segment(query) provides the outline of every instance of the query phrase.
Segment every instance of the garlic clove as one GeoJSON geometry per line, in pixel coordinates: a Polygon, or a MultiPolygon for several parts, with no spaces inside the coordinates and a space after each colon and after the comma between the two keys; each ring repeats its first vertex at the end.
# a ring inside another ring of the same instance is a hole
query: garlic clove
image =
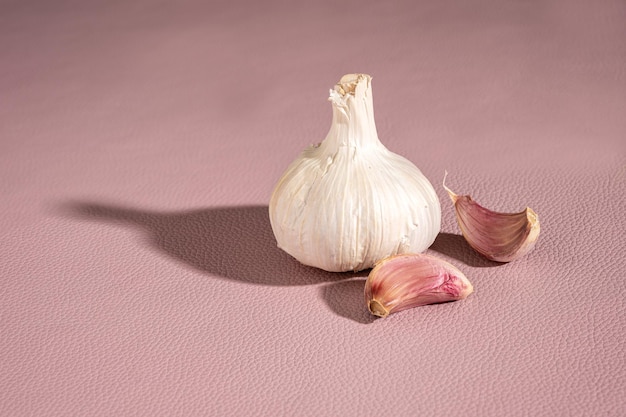
{"type": "Polygon", "coordinates": [[[365,300],[369,310],[372,314],[383,318],[392,313],[419,306],[464,299],[473,292],[473,286],[461,271],[447,262],[433,256],[422,254],[402,254],[383,259],[372,269],[366,281],[365,290],[365,300]]]}
{"type": "Polygon", "coordinates": [[[459,196],[446,186],[444,177],[444,187],[454,204],[457,221],[464,237],[471,247],[488,259],[500,262],[509,262],[519,258],[530,252],[534,247],[540,231],[540,224],[537,214],[529,207],[518,213],[500,213],[485,208],[477,203],[468,195],[459,196]]]}

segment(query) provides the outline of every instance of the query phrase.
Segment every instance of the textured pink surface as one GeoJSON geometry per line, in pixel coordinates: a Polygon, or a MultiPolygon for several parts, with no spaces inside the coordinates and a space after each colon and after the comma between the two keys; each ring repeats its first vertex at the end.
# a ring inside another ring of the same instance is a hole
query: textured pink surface
{"type": "Polygon", "coordinates": [[[625,206],[626,150],[626,6],[623,1],[540,1],[460,0],[387,2],[93,1],[0,1],[0,192],[2,196],[0,268],[0,416],[150,416],[229,415],[622,416],[626,409],[625,206]],[[379,137],[389,148],[413,161],[434,183],[443,205],[443,232],[430,250],[464,271],[476,291],[465,301],[409,310],[375,321],[366,312],[362,296],[365,274],[331,274],[303,267],[275,248],[266,210],[273,184],[301,149],[324,138],[331,119],[326,92],[346,72],[372,73],[379,137]],[[517,211],[529,204],[542,219],[542,235],[533,253],[505,266],[480,259],[462,240],[441,181],[448,169],[447,185],[494,210],[517,211]]]}

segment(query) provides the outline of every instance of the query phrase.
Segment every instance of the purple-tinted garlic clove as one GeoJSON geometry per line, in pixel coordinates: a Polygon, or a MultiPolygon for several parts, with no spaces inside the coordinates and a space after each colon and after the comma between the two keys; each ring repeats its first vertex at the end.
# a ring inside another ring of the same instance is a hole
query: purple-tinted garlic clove
{"type": "Polygon", "coordinates": [[[419,254],[404,254],[394,256],[384,259],[377,263],[368,276],[365,287],[365,301],[370,312],[374,315],[381,317],[385,317],[392,313],[415,307],[437,303],[460,300],[465,298],[473,292],[473,286],[461,271],[447,262],[429,255],[419,254]]]}
{"type": "Polygon", "coordinates": [[[447,187],[444,180],[444,188],[448,193],[454,205],[457,221],[464,237],[470,246],[488,259],[500,262],[509,262],[517,259],[529,253],[534,247],[540,231],[540,224],[537,214],[529,207],[518,213],[500,213],[485,208],[477,203],[468,195],[459,196],[447,187]]]}

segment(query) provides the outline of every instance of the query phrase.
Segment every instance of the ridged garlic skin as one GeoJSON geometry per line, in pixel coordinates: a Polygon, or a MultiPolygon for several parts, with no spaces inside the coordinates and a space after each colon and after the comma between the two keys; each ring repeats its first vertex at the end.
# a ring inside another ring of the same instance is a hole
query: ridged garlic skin
{"type": "Polygon", "coordinates": [[[424,254],[403,254],[384,259],[373,268],[366,281],[364,294],[366,304],[371,313],[380,317],[385,317],[392,313],[424,305],[460,300],[465,298],[473,292],[473,286],[464,274],[458,269],[444,260],[424,254]]]}
{"type": "Polygon", "coordinates": [[[279,247],[304,264],[333,272],[356,271],[373,267],[377,261],[392,255],[410,252],[422,252],[432,244],[440,229],[441,209],[437,195],[431,184],[415,165],[406,159],[387,150],[378,139],[374,118],[370,76],[362,74],[348,74],[329,92],[334,114],[329,134],[321,144],[307,148],[287,169],[277,184],[271,198],[269,208],[271,225],[279,247]]]}
{"type": "Polygon", "coordinates": [[[444,177],[444,187],[453,202],[458,224],[464,237],[470,246],[488,259],[499,262],[510,262],[522,257],[533,250],[540,233],[540,222],[537,214],[529,207],[520,212],[514,213],[501,213],[490,210],[477,203],[468,195],[458,195],[446,186],[444,177]]]}

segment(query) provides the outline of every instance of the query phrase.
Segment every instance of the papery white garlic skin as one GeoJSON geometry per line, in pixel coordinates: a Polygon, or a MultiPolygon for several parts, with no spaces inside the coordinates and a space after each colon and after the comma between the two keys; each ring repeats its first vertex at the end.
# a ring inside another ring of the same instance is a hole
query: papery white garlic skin
{"type": "Polygon", "coordinates": [[[454,204],[458,224],[464,237],[470,246],[489,260],[500,262],[510,262],[524,256],[534,249],[540,230],[540,223],[537,214],[529,207],[518,213],[501,213],[490,210],[475,202],[470,195],[458,195],[446,186],[444,177],[444,186],[454,204]]]}
{"type": "Polygon", "coordinates": [[[422,252],[432,244],[440,230],[441,210],[437,195],[431,184],[415,165],[403,157],[389,151],[378,139],[374,118],[370,75],[348,73],[330,92],[333,114],[330,130],[322,143],[308,148],[289,166],[276,185],[269,204],[270,222],[279,247],[304,264],[335,272],[360,270],[370,268],[378,261],[391,255],[412,252],[422,252]]]}
{"type": "Polygon", "coordinates": [[[473,292],[473,286],[464,274],[458,269],[444,260],[426,254],[403,254],[381,260],[371,271],[366,281],[365,288],[365,303],[372,314],[383,318],[393,313],[412,308],[425,305],[460,300],[465,298],[473,292]]]}

